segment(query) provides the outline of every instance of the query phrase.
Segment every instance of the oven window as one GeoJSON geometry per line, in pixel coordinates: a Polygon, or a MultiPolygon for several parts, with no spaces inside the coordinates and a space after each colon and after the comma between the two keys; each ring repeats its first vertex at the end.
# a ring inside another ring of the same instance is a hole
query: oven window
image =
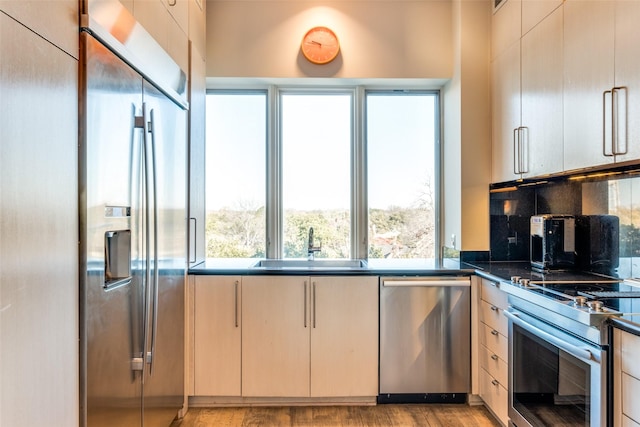
{"type": "Polygon", "coordinates": [[[513,324],[513,386],[512,391],[513,407],[533,426],[590,426],[591,381],[589,365],[513,324]]]}

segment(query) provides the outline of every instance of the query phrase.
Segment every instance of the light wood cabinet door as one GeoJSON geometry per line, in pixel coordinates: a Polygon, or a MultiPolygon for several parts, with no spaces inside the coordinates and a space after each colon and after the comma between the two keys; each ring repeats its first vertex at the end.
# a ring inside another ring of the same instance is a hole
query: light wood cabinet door
{"type": "Polygon", "coordinates": [[[541,22],[557,8],[563,4],[563,0],[522,0],[522,35],[524,35],[541,22]]]}
{"type": "Polygon", "coordinates": [[[79,12],[78,0],[0,0],[0,10],[10,16],[77,59],[79,51],[79,39],[78,34],[79,12]]]}
{"type": "Polygon", "coordinates": [[[309,396],[310,365],[309,361],[310,337],[310,323],[309,302],[310,294],[308,278],[296,276],[244,276],[242,286],[242,395],[249,397],[265,396],[274,397],[294,397],[309,396]]]}
{"type": "Polygon", "coordinates": [[[491,23],[491,59],[493,60],[503,53],[514,44],[520,41],[521,33],[521,14],[522,0],[504,0],[501,6],[493,12],[491,23]]]}
{"type": "Polygon", "coordinates": [[[167,23],[167,42],[165,49],[172,58],[186,74],[189,69],[189,41],[187,35],[172,17],[168,17],[167,23]]]}
{"type": "Polygon", "coordinates": [[[637,425],[640,423],[640,409],[637,404],[640,391],[640,368],[637,363],[640,352],[640,336],[632,334],[617,328],[613,328],[613,417],[614,425],[618,426],[637,425]]]}
{"type": "Polygon", "coordinates": [[[311,397],[356,396],[376,396],[378,392],[378,277],[310,277],[312,294],[311,307],[312,318],[311,341],[311,397]]]}
{"type": "Polygon", "coordinates": [[[195,50],[200,54],[204,61],[206,58],[206,0],[189,0],[189,30],[188,35],[189,39],[195,47],[195,50]]]}
{"type": "MultiPolygon", "coordinates": [[[[513,44],[492,62],[492,176],[492,182],[498,182],[509,181],[520,178],[521,174],[517,172],[515,159],[516,153],[516,140],[515,133],[521,124],[520,58],[520,42],[513,44]]],[[[526,154],[526,143],[523,147],[526,154]]]]}
{"type": "Polygon", "coordinates": [[[168,36],[168,23],[169,15],[162,0],[134,0],[132,7],[132,13],[134,17],[163,49],[167,50],[168,36]]]}
{"type": "Polygon", "coordinates": [[[206,255],[205,227],[206,225],[205,172],[206,118],[206,63],[191,43],[190,45],[189,101],[189,184],[188,196],[189,200],[189,242],[188,257],[190,267],[205,261],[206,255]]]}
{"type": "Polygon", "coordinates": [[[626,122],[626,136],[620,134],[619,138],[624,140],[619,143],[618,151],[627,151],[627,154],[616,156],[616,161],[636,160],[640,158],[640,74],[637,70],[640,70],[640,24],[640,1],[616,1],[615,6],[616,11],[615,22],[615,87],[627,87],[626,112],[625,116],[626,122]]]}
{"type": "Polygon", "coordinates": [[[526,128],[523,134],[526,143],[528,163],[528,172],[523,176],[536,176],[563,171],[563,52],[563,8],[559,7],[521,39],[521,78],[522,126],[526,128]]]}
{"type": "Polygon", "coordinates": [[[0,14],[0,169],[0,426],[77,426],[79,421],[79,331],[78,175],[78,61],[4,13],[0,14]]]}
{"type": "Polygon", "coordinates": [[[614,157],[607,157],[603,155],[604,123],[603,101],[604,91],[612,89],[614,81],[614,2],[605,0],[584,1],[568,0],[564,3],[564,164],[564,170],[570,170],[614,162],[614,157]]]}
{"type": "Polygon", "coordinates": [[[178,25],[182,30],[186,34],[188,34],[189,16],[189,0],[163,0],[166,8],[178,25]]]}
{"type": "Polygon", "coordinates": [[[135,0],[124,3],[125,7],[132,13],[134,17],[154,39],[172,58],[186,74],[189,69],[188,19],[188,0],[135,0]]]}
{"type": "Polygon", "coordinates": [[[200,396],[241,396],[241,324],[240,320],[241,306],[241,276],[206,276],[195,276],[194,301],[194,394],[200,396]]]}

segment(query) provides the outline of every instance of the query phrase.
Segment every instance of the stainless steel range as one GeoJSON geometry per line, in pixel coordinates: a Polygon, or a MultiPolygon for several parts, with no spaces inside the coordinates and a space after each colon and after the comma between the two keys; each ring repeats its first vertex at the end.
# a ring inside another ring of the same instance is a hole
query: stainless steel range
{"type": "Polygon", "coordinates": [[[640,290],[621,281],[608,279],[597,276],[586,275],[570,280],[535,280],[512,277],[511,283],[503,283],[502,289],[509,294],[509,309],[505,314],[509,320],[509,416],[513,426],[552,426],[560,424],[568,426],[603,426],[610,425],[608,417],[608,370],[609,340],[605,321],[611,316],[620,316],[628,314],[640,304],[640,290]]]}

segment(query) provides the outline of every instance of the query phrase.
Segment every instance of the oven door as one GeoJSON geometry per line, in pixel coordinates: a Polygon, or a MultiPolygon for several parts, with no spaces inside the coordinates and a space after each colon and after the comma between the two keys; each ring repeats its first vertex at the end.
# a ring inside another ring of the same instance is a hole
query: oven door
{"type": "Polygon", "coordinates": [[[511,307],[505,314],[509,319],[509,415],[511,423],[517,427],[536,426],[606,426],[606,350],[582,340],[531,315],[511,307]]]}

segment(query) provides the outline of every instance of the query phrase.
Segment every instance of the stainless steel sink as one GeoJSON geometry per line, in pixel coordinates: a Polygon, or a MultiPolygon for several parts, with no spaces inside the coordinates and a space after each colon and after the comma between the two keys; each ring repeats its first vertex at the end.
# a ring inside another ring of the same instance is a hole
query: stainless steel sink
{"type": "Polygon", "coordinates": [[[265,259],[257,262],[253,267],[258,268],[287,269],[357,269],[366,268],[367,264],[365,260],[357,259],[317,259],[313,260],[299,259],[265,259]]]}

